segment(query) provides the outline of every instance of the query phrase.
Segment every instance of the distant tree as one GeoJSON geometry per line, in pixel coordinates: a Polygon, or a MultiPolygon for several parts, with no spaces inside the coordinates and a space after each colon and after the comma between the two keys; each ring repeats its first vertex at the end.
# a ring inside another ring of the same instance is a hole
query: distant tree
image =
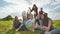
{"type": "Polygon", "coordinates": [[[13,20],[13,19],[11,15],[8,15],[8,16],[2,19],[3,20],[13,20]]]}
{"type": "Polygon", "coordinates": [[[11,15],[9,15],[5,18],[8,20],[12,20],[13,19],[11,15]]]}

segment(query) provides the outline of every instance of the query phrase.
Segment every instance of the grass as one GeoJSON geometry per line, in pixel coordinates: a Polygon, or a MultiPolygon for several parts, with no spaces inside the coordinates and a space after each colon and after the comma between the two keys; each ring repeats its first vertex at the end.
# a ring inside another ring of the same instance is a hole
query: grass
{"type": "MultiPolygon", "coordinates": [[[[0,34],[40,34],[40,32],[41,31],[37,30],[34,32],[28,30],[22,31],[20,31],[16,32],[15,29],[12,29],[13,21],[0,21],[0,34]]],[[[56,26],[58,28],[59,27],[60,29],[60,20],[53,20],[53,24],[55,28],[56,26]]]]}
{"type": "Polygon", "coordinates": [[[20,31],[16,32],[15,30],[10,30],[5,34],[39,34],[39,31],[38,30],[34,32],[26,30],[27,31],[20,31]]]}
{"type": "Polygon", "coordinates": [[[53,26],[57,28],[60,28],[60,20],[53,20],[53,26]]]}
{"type": "Polygon", "coordinates": [[[39,31],[37,30],[34,32],[28,30],[24,31],[20,31],[16,32],[13,28],[12,30],[13,21],[1,21],[0,24],[0,34],[39,34],[39,31]]]}

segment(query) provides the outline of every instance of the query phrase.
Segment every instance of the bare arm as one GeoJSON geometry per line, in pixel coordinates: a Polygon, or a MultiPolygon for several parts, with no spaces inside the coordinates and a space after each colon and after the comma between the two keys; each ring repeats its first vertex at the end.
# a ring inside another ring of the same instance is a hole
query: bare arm
{"type": "Polygon", "coordinates": [[[49,21],[48,26],[46,29],[46,31],[49,31],[51,27],[51,21],[49,21]]]}

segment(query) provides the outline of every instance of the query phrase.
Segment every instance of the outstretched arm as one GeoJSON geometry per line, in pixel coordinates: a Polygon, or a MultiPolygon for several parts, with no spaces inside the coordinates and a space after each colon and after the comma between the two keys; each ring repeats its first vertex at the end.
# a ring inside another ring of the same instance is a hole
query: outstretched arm
{"type": "Polygon", "coordinates": [[[22,23],[16,31],[18,31],[23,25],[23,23],[22,23]]]}

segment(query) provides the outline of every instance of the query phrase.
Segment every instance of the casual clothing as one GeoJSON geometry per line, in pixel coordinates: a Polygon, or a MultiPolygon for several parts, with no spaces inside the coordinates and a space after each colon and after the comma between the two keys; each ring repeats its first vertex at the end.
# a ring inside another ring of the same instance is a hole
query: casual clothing
{"type": "MultiPolygon", "coordinates": [[[[41,33],[39,34],[44,34],[46,30],[45,28],[41,29],[40,27],[41,33]]],[[[39,20],[40,24],[41,27],[43,23],[43,20],[39,20]]],[[[53,25],[51,25],[51,27],[49,31],[53,30],[54,29],[53,25]]],[[[52,20],[50,18],[48,18],[48,21],[51,21],[52,24],[52,22],[52,20]]],[[[49,22],[48,22],[48,23],[49,23],[49,22]]]]}
{"type": "Polygon", "coordinates": [[[37,20],[36,20],[38,25],[40,25],[38,18],[37,20]]]}
{"type": "Polygon", "coordinates": [[[40,29],[41,31],[41,27],[43,22],[40,18],[37,28],[36,26],[36,29],[40,29]]]}
{"type": "Polygon", "coordinates": [[[43,14],[43,11],[39,11],[39,15],[43,14]]]}
{"type": "Polygon", "coordinates": [[[43,23],[43,20],[41,19],[39,21],[41,27],[43,23]]]}
{"type": "Polygon", "coordinates": [[[23,22],[26,21],[27,17],[26,11],[24,11],[22,12],[23,22]]]}
{"type": "Polygon", "coordinates": [[[36,17],[38,14],[38,8],[36,6],[35,8],[33,7],[31,11],[32,13],[33,9],[35,13],[36,11],[36,17]]]}
{"type": "Polygon", "coordinates": [[[17,28],[15,29],[20,28],[18,27],[22,24],[19,22],[15,23],[13,23],[13,28],[17,28]]]}
{"type": "MultiPolygon", "coordinates": [[[[40,18],[38,19],[41,19],[41,15],[43,14],[43,11],[39,11],[39,16],[40,18]]],[[[39,21],[38,24],[39,25],[40,25],[39,21]]]]}
{"type": "Polygon", "coordinates": [[[27,30],[26,25],[25,27],[24,23],[20,29],[21,30],[27,30]]]}
{"type": "MultiPolygon", "coordinates": [[[[55,29],[53,25],[52,25],[51,26],[49,31],[53,30],[54,29],[55,29]]],[[[52,24],[52,20],[49,18],[48,19],[50,22],[51,20],[51,24],[52,24]]]]}
{"type": "Polygon", "coordinates": [[[31,12],[34,11],[35,12],[34,16],[35,20],[35,25],[37,20],[36,19],[36,18],[38,14],[38,8],[36,6],[35,8],[33,7],[31,11],[31,12]]]}
{"type": "MultiPolygon", "coordinates": [[[[28,25],[33,24],[35,21],[35,19],[30,20],[32,19],[30,19],[20,25],[19,28],[20,28],[20,30],[23,25],[27,28],[28,28],[28,25]]],[[[31,27],[32,27],[32,26],[31,25],[31,27]]]]}

